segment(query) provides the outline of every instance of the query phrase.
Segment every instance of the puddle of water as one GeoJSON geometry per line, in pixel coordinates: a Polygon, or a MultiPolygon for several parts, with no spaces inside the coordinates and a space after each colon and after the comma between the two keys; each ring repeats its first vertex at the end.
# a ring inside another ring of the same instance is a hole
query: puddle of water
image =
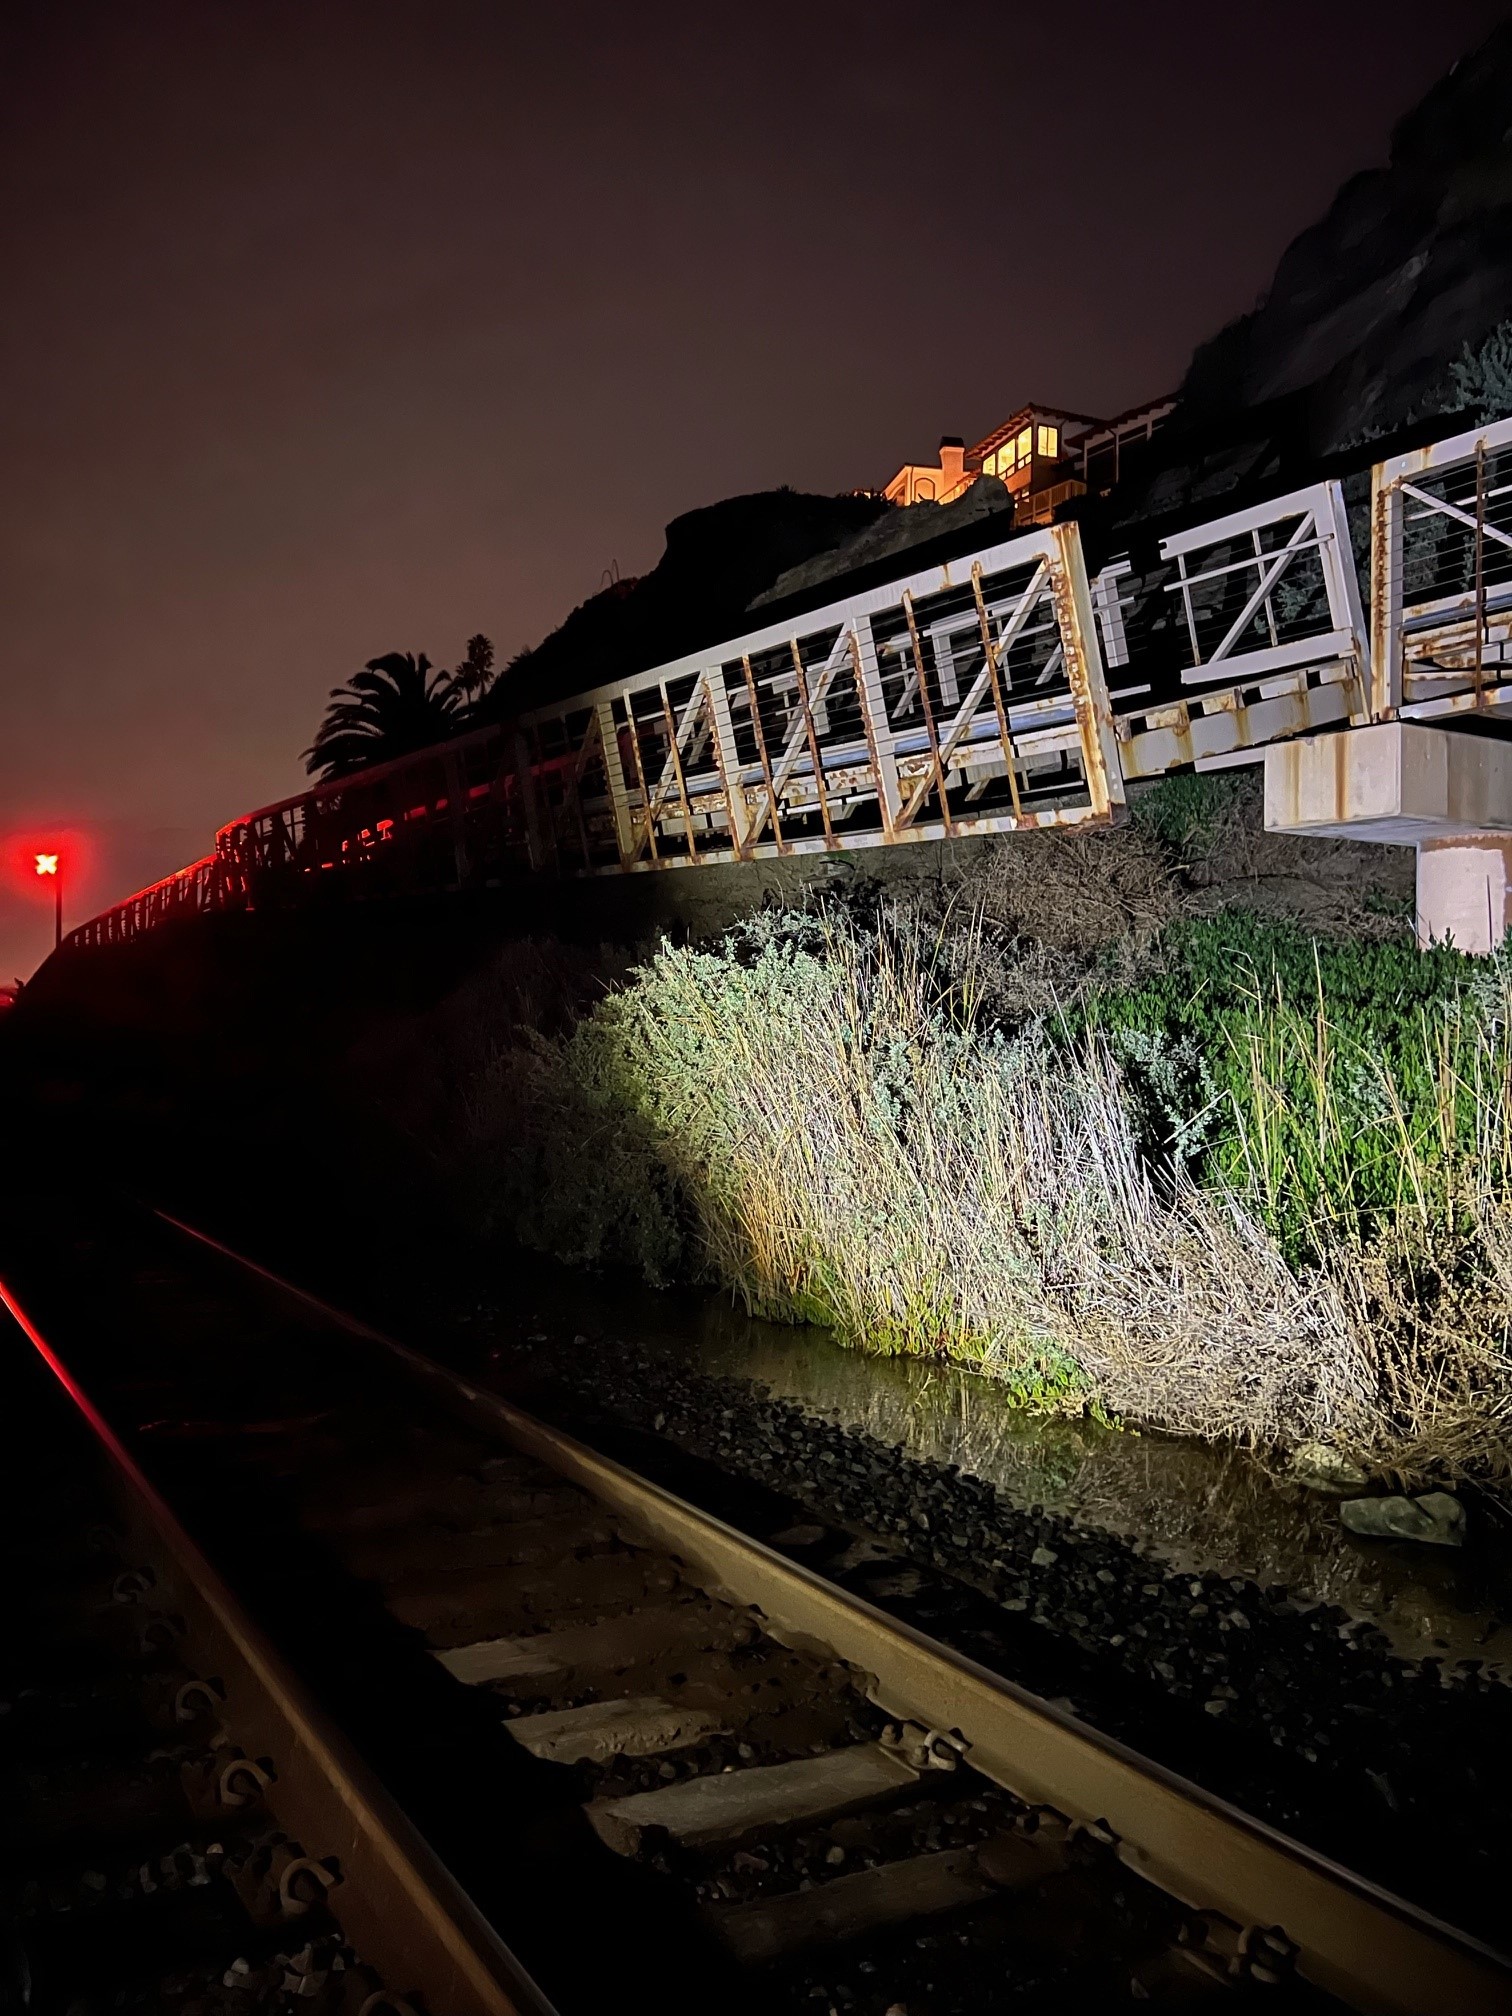
{"type": "Polygon", "coordinates": [[[969,1371],[902,1358],[880,1358],[844,1348],[822,1330],[756,1322],[720,1295],[664,1294],[587,1279],[553,1268],[530,1284],[543,1324],[625,1340],[689,1371],[753,1382],[809,1413],[936,1463],[953,1464],[990,1482],[1015,1507],[1039,1506],[1125,1538],[1175,1570],[1209,1570],[1287,1587],[1299,1600],[1331,1603],[1382,1628],[1407,1656],[1479,1657],[1512,1673],[1512,1587],[1512,1560],[1497,1535],[1477,1534],[1460,1550],[1361,1540],[1342,1529],[1336,1499],[1288,1483],[1241,1449],[1029,1415],[1010,1404],[999,1386],[969,1371]]]}

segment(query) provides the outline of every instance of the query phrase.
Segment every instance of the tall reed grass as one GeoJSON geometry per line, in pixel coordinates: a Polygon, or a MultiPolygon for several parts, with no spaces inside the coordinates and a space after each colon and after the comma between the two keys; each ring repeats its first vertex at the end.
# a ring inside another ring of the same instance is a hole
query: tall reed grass
{"type": "Polygon", "coordinates": [[[632,1259],[653,1279],[694,1272],[729,1284],[757,1314],[828,1323],[849,1343],[977,1365],[1034,1405],[1094,1409],[1178,1430],[1274,1445],[1324,1438],[1404,1475],[1512,1474],[1506,1322],[1512,1293],[1510,1000],[1459,995],[1421,1011],[1414,1047],[1365,1042],[1357,1017],[1335,1022],[1321,980],[1311,1013],[1258,980],[1209,1033],[1226,1046],[1213,1069],[1169,1070],[1174,1028],[1115,1013],[996,1028],[962,961],[898,916],[863,925],[836,913],[761,919],[712,949],[664,948],[564,1035],[525,1034],[498,1049],[471,1112],[512,1227],[567,1259],[632,1259]],[[1151,1140],[1151,1086],[1164,1109],[1171,1126],[1151,1140]]]}

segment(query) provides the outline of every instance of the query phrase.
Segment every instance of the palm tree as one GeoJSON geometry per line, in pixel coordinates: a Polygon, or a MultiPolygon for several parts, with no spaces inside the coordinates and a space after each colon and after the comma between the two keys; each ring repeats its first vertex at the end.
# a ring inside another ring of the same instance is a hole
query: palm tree
{"type": "Polygon", "coordinates": [[[329,781],[444,740],[464,731],[467,709],[449,674],[432,667],[426,654],[392,652],[372,660],[343,686],[332,690],[330,701],[312,746],[303,754],[308,772],[329,781]]]}
{"type": "Polygon", "coordinates": [[[468,640],[465,657],[457,666],[451,675],[451,683],[470,707],[475,706],[488,690],[494,680],[494,648],[490,639],[483,633],[477,633],[468,640]]]}

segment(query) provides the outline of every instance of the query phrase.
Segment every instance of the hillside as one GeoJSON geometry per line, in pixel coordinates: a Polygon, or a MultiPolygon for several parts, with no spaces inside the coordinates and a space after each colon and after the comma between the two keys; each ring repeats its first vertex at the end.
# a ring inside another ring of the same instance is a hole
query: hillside
{"type": "Polygon", "coordinates": [[[737,631],[747,606],[787,570],[846,541],[889,508],[873,497],[813,495],[784,489],[729,498],[682,515],[667,525],[663,557],[647,575],[616,582],[580,605],[536,647],[515,659],[480,710],[482,719],[502,717],[635,672],[737,631]]]}
{"type": "Polygon", "coordinates": [[[1453,383],[1453,365],[1512,316],[1512,24],[1507,24],[1459,62],[1397,126],[1386,165],[1357,174],[1342,187],[1324,217],[1301,233],[1286,250],[1258,306],[1198,349],[1181,390],[1183,417],[1192,426],[1224,423],[1243,411],[1285,401],[1294,407],[1303,443],[1316,455],[1327,455],[1428,413],[1468,403],[1453,383]]]}

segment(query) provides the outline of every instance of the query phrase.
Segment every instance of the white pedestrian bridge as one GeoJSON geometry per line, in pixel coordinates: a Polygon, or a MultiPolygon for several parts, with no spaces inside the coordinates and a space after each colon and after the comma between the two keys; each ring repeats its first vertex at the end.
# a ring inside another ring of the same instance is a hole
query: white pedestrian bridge
{"type": "Polygon", "coordinates": [[[1076,522],[1044,526],[774,620],[713,646],[230,821],[208,856],[79,927],[70,945],[101,947],[209,910],[289,903],[334,876],[353,896],[501,884],[520,873],[611,874],[703,869],[771,857],[1114,822],[1141,783],[1184,769],[1263,763],[1268,827],[1414,846],[1418,856],[1418,934],[1479,952],[1501,943],[1512,916],[1512,420],[1502,420],[1373,465],[1368,502],[1331,479],[1175,531],[1090,569],[1076,522]]]}

